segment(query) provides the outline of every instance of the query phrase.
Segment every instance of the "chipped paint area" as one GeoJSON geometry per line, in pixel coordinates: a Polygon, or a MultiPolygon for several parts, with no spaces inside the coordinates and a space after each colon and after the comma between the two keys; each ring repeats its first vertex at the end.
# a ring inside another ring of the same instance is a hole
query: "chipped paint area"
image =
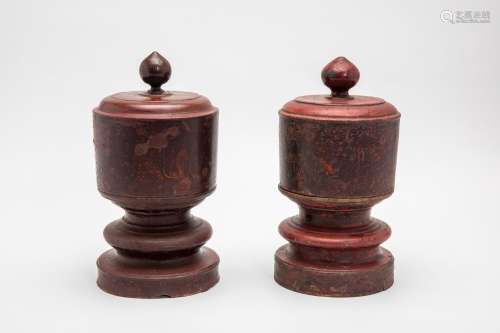
{"type": "Polygon", "coordinates": [[[167,147],[171,139],[176,138],[180,133],[180,129],[176,126],[171,127],[160,133],[152,135],[148,138],[146,142],[136,144],[134,151],[135,155],[140,156],[146,155],[150,149],[154,149],[161,150],[167,147]]]}
{"type": "Polygon", "coordinates": [[[179,120],[145,121],[141,120],[133,121],[116,120],[96,113],[94,117],[98,183],[100,191],[110,194],[121,193],[130,196],[138,195],[146,197],[183,196],[198,195],[211,191],[215,186],[215,180],[216,150],[217,146],[216,137],[217,114],[202,117],[179,120]]]}
{"type": "Polygon", "coordinates": [[[304,120],[282,117],[280,121],[280,163],[281,167],[280,184],[285,189],[305,195],[327,197],[333,196],[342,197],[375,196],[392,192],[394,187],[399,120],[361,122],[327,122],[304,120]]]}

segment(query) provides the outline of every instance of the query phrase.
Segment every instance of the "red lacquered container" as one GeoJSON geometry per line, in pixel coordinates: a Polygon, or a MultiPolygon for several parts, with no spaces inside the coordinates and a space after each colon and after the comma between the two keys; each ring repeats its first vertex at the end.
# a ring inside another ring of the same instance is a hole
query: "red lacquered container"
{"type": "Polygon", "coordinates": [[[356,296],[372,294],[389,288],[393,283],[394,259],[390,252],[379,245],[390,237],[391,231],[387,224],[370,216],[371,207],[392,194],[394,189],[400,113],[389,103],[380,98],[350,95],[348,91],[359,79],[359,70],[346,58],[338,57],[322,70],[322,79],[332,92],[327,95],[301,96],[287,103],[280,111],[280,191],[299,205],[299,215],[286,219],[280,224],[279,232],[290,243],[279,248],[275,256],[275,280],[282,286],[301,293],[323,296],[356,296]]]}
{"type": "Polygon", "coordinates": [[[140,72],[142,79],[151,86],[151,90],[118,93],[105,98],[93,112],[95,152],[96,156],[98,189],[101,194],[125,210],[125,216],[109,224],[104,231],[104,237],[113,248],[100,256],[97,262],[99,287],[108,293],[128,297],[148,298],[184,296],[206,291],[219,281],[218,268],[219,259],[216,253],[203,245],[211,237],[212,231],[209,223],[190,214],[190,209],[199,203],[215,189],[217,140],[218,110],[203,96],[191,92],[165,91],[160,87],[170,78],[171,68],[166,59],[154,52],[141,63],[140,72]]]}

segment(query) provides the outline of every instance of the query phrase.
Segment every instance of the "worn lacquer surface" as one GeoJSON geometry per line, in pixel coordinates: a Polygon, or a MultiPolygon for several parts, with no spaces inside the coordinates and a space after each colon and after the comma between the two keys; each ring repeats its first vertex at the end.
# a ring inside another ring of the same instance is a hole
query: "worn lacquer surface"
{"type": "Polygon", "coordinates": [[[125,210],[125,215],[107,225],[104,231],[104,238],[113,248],[100,256],[97,262],[98,270],[97,285],[106,292],[120,296],[146,298],[185,296],[206,291],[219,281],[218,268],[219,258],[213,250],[203,246],[212,236],[212,228],[208,222],[191,214],[190,209],[199,203],[216,188],[216,167],[218,111],[205,97],[194,93],[162,90],[162,86],[171,75],[171,67],[167,60],[154,51],[140,66],[141,77],[152,87],[146,92],[131,92],[119,93],[106,97],[94,111],[93,116],[97,179],[98,188],[101,194],[125,210]]]}
{"type": "Polygon", "coordinates": [[[381,220],[371,217],[371,207],[392,194],[394,187],[400,115],[394,106],[379,98],[349,95],[349,90],[359,80],[359,72],[351,62],[341,56],[329,63],[322,72],[323,82],[332,90],[330,95],[301,96],[287,103],[280,111],[280,191],[299,205],[299,214],[284,220],[279,227],[279,232],[289,243],[279,248],[275,255],[275,280],[284,287],[305,294],[342,297],[367,295],[387,289],[393,284],[394,259],[391,252],[379,246],[391,236],[391,228],[381,220]]]}

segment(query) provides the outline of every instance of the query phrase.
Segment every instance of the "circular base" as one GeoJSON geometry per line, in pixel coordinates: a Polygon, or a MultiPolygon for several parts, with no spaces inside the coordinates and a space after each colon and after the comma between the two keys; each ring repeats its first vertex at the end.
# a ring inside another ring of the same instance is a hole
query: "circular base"
{"type": "Polygon", "coordinates": [[[97,261],[98,273],[97,285],[104,291],[114,295],[126,297],[143,298],[182,297],[206,291],[216,284],[219,280],[218,270],[219,258],[215,251],[203,246],[196,254],[182,258],[163,260],[155,260],[143,258],[133,258],[120,255],[113,249],[102,254],[97,261]]]}
{"type": "Polygon", "coordinates": [[[290,255],[288,251],[289,245],[285,245],[278,249],[275,255],[275,279],[277,283],[286,288],[298,292],[317,296],[346,297],[360,296],[372,294],[385,290],[392,286],[394,273],[394,260],[392,254],[384,248],[380,248],[381,252],[379,259],[373,262],[363,264],[351,265],[333,266],[330,264],[321,264],[306,262],[290,255]]]}

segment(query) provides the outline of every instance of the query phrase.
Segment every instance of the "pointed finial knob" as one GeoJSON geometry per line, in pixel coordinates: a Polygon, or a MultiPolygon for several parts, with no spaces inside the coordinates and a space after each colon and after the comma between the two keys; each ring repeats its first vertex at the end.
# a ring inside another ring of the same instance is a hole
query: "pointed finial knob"
{"type": "Polygon", "coordinates": [[[147,93],[154,94],[161,94],[165,91],[160,87],[169,80],[171,73],[171,68],[170,64],[167,59],[162,56],[162,55],[155,51],[143,60],[140,66],[140,75],[143,81],[151,86],[151,89],[147,93]]]}
{"type": "Polygon", "coordinates": [[[323,68],[321,75],[323,83],[330,88],[332,97],[342,97],[344,98],[349,97],[348,90],[354,86],[358,82],[360,75],[359,71],[356,66],[344,57],[337,57],[323,68]]]}

